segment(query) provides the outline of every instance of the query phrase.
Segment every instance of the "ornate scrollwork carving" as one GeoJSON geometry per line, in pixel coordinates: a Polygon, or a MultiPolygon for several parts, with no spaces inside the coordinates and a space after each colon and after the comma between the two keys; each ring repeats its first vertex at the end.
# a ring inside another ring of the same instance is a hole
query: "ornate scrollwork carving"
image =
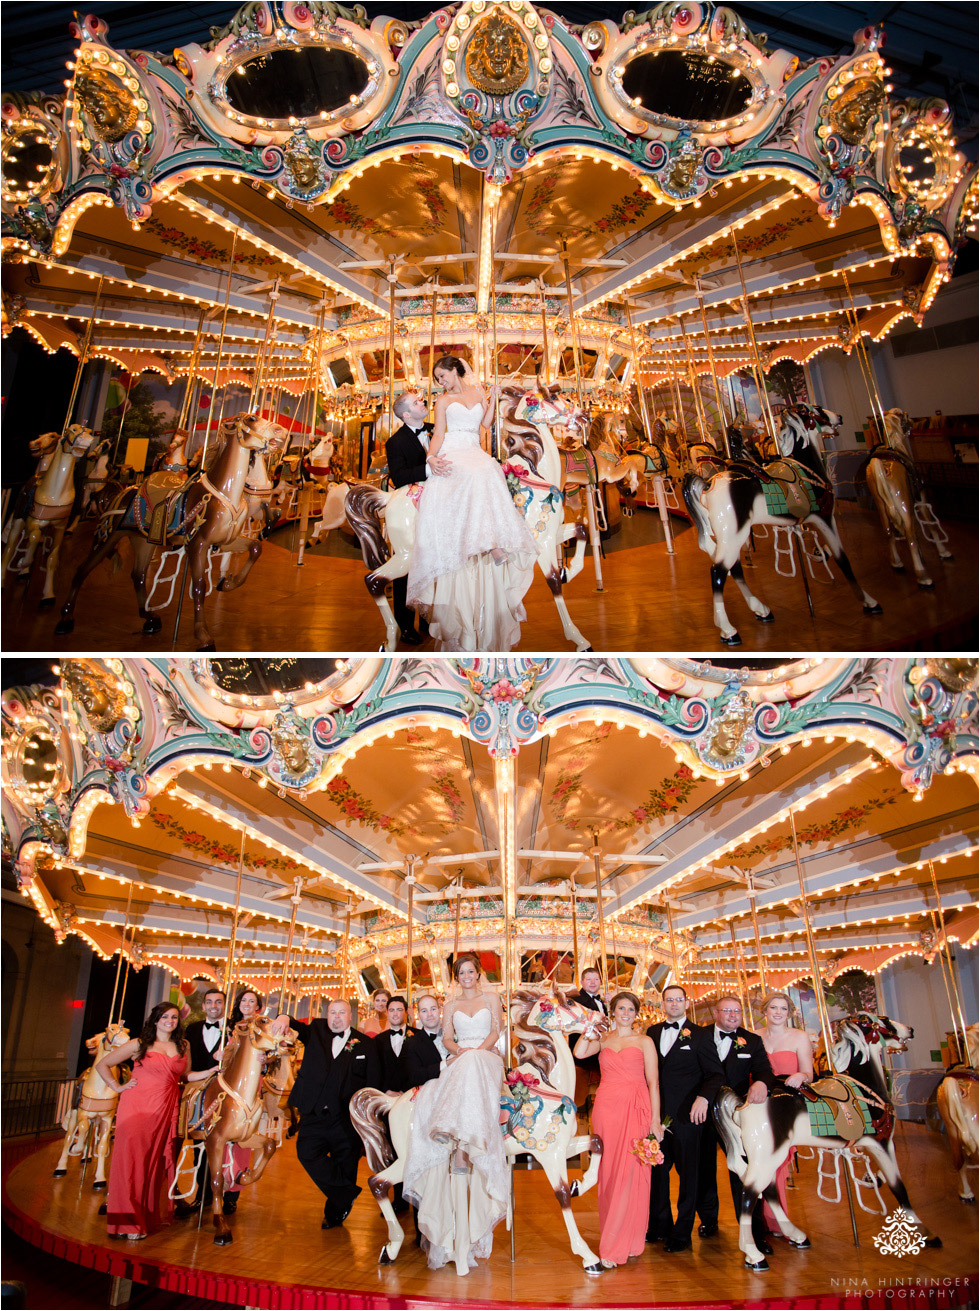
{"type": "Polygon", "coordinates": [[[76,99],[87,120],[89,129],[96,138],[107,143],[117,143],[136,127],[141,113],[136,99],[113,74],[91,60],[87,60],[77,71],[74,86],[76,99]]]}
{"type": "Polygon", "coordinates": [[[104,734],[111,733],[125,715],[126,697],[119,683],[100,662],[92,659],[67,659],[62,662],[62,673],[65,685],[75,703],[78,712],[93,731],[104,734]]]}
{"type": "Polygon", "coordinates": [[[519,25],[507,14],[495,11],[477,23],[466,49],[465,60],[466,75],[473,86],[490,95],[499,96],[511,94],[523,85],[529,74],[529,55],[519,25]]]}

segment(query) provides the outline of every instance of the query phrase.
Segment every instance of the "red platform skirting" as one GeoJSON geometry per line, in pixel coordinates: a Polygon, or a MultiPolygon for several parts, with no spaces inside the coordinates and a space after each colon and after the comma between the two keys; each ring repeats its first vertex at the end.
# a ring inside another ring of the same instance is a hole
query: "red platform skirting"
{"type": "MultiPolygon", "coordinates": [[[[518,1184],[518,1234],[523,1236],[525,1259],[512,1266],[507,1257],[508,1239],[503,1227],[492,1259],[461,1281],[452,1271],[428,1272],[409,1235],[396,1265],[378,1268],[376,1262],[385,1231],[368,1193],[361,1195],[340,1248],[320,1231],[317,1196],[291,1153],[281,1153],[263,1199],[243,1193],[242,1207],[232,1222],[236,1238],[230,1247],[214,1247],[208,1230],[177,1226],[146,1241],[176,1248],[174,1260],[105,1237],[105,1221],[96,1214],[102,1195],[79,1183],[75,1161],[66,1180],[53,1182],[51,1172],[61,1146],[58,1140],[5,1167],[2,1198],[4,1220],[27,1242],[66,1261],[155,1289],[211,1301],[260,1308],[344,1308],[417,1309],[518,1307],[542,1311],[550,1306],[820,1308],[956,1311],[980,1305],[976,1250],[977,1212],[959,1205],[953,1189],[943,1209],[957,1230],[943,1229],[944,1248],[904,1262],[880,1257],[864,1231],[860,1249],[851,1245],[846,1206],[817,1205],[834,1226],[831,1234],[822,1234],[808,1221],[815,1253],[793,1253],[779,1243],[766,1275],[741,1270],[732,1230],[719,1247],[695,1243],[695,1253],[666,1257],[651,1246],[638,1263],[590,1279],[568,1252],[564,1227],[543,1178],[521,1173],[518,1184]],[[322,1261],[323,1284],[289,1278],[289,1265],[313,1266],[322,1261]],[[208,1259],[229,1269],[208,1268],[208,1259]]],[[[593,1246],[598,1236],[583,1200],[579,1224],[593,1246]]],[[[801,1176],[790,1207],[798,1212],[804,1185],[801,1176]]],[[[860,1216],[871,1235],[879,1226],[876,1217],[860,1216]]]]}

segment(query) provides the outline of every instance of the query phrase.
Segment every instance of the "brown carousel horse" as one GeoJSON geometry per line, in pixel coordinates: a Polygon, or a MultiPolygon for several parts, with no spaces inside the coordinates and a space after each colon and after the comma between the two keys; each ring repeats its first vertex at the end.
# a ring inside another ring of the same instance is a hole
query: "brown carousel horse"
{"type": "Polygon", "coordinates": [[[872,450],[863,466],[868,487],[874,500],[888,539],[892,567],[899,572],[905,568],[898,551],[898,540],[904,540],[908,546],[917,582],[920,588],[926,589],[934,587],[921,555],[918,529],[931,530],[930,540],[943,560],[952,559],[952,555],[944,546],[945,536],[922,492],[910,445],[911,420],[901,409],[893,408],[884,413],[884,443],[872,450]]]}
{"type": "MultiPolygon", "coordinates": [[[[61,547],[68,525],[76,494],[74,476],[76,462],[88,452],[94,439],[92,432],[84,425],[75,423],[69,426],[50,451],[44,446],[38,447],[49,459],[42,472],[38,473],[20,519],[12,519],[0,567],[0,581],[4,577],[21,545],[25,532],[29,543],[18,570],[22,574],[29,574],[37,548],[45,534],[50,533],[51,545],[45,568],[44,587],[39,609],[54,605],[54,581],[61,547]]],[[[42,444],[50,433],[37,441],[42,444]]]]}
{"type": "Polygon", "coordinates": [[[257,1182],[279,1145],[279,1135],[261,1132],[260,1123],[266,1111],[263,1074],[267,1056],[295,1043],[295,1034],[292,1030],[280,1039],[269,1032],[269,1021],[259,1015],[238,1024],[226,1051],[222,1066],[202,1085],[188,1085],[183,1094],[178,1132],[204,1143],[212,1189],[212,1214],[215,1245],[226,1245],[232,1242],[233,1236],[222,1210],[225,1187],[224,1168],[227,1144],[235,1144],[253,1151],[252,1165],[233,1181],[242,1186],[257,1182]]]}
{"type": "Polygon", "coordinates": [[[78,1155],[83,1162],[95,1157],[96,1167],[93,1188],[99,1190],[107,1188],[106,1170],[109,1147],[115,1115],[120,1094],[111,1089],[96,1069],[97,1063],[111,1051],[129,1041],[129,1031],[120,1024],[110,1024],[106,1030],[86,1040],[86,1046],[94,1063],[76,1079],[77,1100],[63,1122],[66,1135],[63,1150],[53,1174],[56,1179],[66,1176],[69,1157],[78,1155]]]}
{"type": "Polygon", "coordinates": [[[978,1026],[976,1022],[966,1030],[967,1060],[950,1066],[937,1091],[937,1104],[949,1138],[954,1167],[959,1175],[959,1199],[966,1204],[976,1204],[976,1198],[969,1181],[968,1170],[970,1166],[976,1167],[978,1159],[978,1114],[980,1102],[978,1076],[978,1026]]]}
{"type": "Polygon", "coordinates": [[[203,612],[208,554],[214,548],[249,555],[245,565],[236,575],[223,577],[217,587],[226,592],[241,586],[262,551],[262,541],[246,536],[248,514],[245,486],[251,452],[277,446],[286,436],[281,426],[246,412],[222,421],[218,434],[223,445],[208,469],[189,479],[182,473],[164,470],[150,475],[139,487],[124,491],[97,524],[93,552],[76,572],[56,630],[58,636],[74,631],[74,609],[80,589],[91,571],[114,552],[125,535],[132,541],[134,559],[132,575],[145,635],[160,632],[161,618],[147,609],[146,576],[158,550],[184,548],[189,564],[194,615],[194,634],[200,650],[216,649],[203,612]]]}
{"type": "Polygon", "coordinates": [[[905,1025],[863,1011],[839,1021],[831,1060],[837,1073],[818,1079],[800,1093],[779,1090],[762,1103],[745,1103],[729,1088],[723,1089],[713,1111],[718,1133],[725,1147],[729,1169],[742,1180],[742,1198],[739,1219],[739,1247],[749,1268],[760,1271],[770,1268],[752,1236],[751,1215],[760,1196],[769,1203],[781,1231],[792,1247],[809,1248],[808,1236],[790,1221],[779,1201],[774,1177],[793,1147],[848,1147],[867,1153],[876,1164],[910,1223],[920,1229],[927,1246],[941,1247],[941,1242],[914,1213],[899,1171],[893,1140],[895,1115],[886,1084],[882,1053],[905,1051],[914,1031],[905,1025]]]}

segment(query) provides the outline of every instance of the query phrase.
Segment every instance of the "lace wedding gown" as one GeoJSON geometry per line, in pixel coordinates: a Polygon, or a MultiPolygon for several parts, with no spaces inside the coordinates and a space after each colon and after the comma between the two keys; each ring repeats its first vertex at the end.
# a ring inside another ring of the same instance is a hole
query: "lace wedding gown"
{"type": "Polygon", "coordinates": [[[424,484],[418,508],[416,539],[407,581],[407,604],[424,614],[438,649],[458,651],[509,651],[517,644],[526,614],[522,603],[531,581],[536,554],[533,537],[511,498],[501,466],[480,447],[480,422],[484,404],[467,405],[453,400],[446,409],[446,432],[440,453],[453,463],[449,475],[431,475],[424,484]],[[503,549],[508,557],[497,564],[489,552],[503,549]]]}
{"type": "MultiPolygon", "coordinates": [[[[499,1119],[503,1061],[496,1051],[466,1050],[446,1066],[440,1077],[425,1084],[418,1090],[403,1189],[405,1198],[418,1207],[418,1225],[426,1240],[428,1266],[436,1270],[454,1259],[455,1230],[450,1165],[457,1144],[465,1150],[472,1164],[469,1195],[470,1267],[491,1253],[493,1228],[506,1214],[509,1183],[499,1119]]],[[[456,1043],[463,1048],[478,1048],[492,1030],[490,1008],[482,1007],[473,1017],[457,1010],[453,1018],[456,1043]]]]}

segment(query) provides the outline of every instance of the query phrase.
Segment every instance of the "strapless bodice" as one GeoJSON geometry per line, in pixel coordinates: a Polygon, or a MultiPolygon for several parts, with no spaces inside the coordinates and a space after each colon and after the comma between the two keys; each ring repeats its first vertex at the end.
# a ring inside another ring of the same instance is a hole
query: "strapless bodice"
{"type": "Polygon", "coordinates": [[[458,401],[451,401],[446,407],[446,433],[444,441],[446,449],[462,449],[468,447],[479,447],[480,427],[484,404],[480,401],[471,406],[458,401]]]}
{"type": "Polygon", "coordinates": [[[479,1047],[491,1033],[492,1023],[491,1013],[489,1007],[483,1007],[471,1016],[462,1011],[456,1011],[453,1016],[453,1021],[456,1041],[459,1046],[465,1048],[479,1047]]]}

